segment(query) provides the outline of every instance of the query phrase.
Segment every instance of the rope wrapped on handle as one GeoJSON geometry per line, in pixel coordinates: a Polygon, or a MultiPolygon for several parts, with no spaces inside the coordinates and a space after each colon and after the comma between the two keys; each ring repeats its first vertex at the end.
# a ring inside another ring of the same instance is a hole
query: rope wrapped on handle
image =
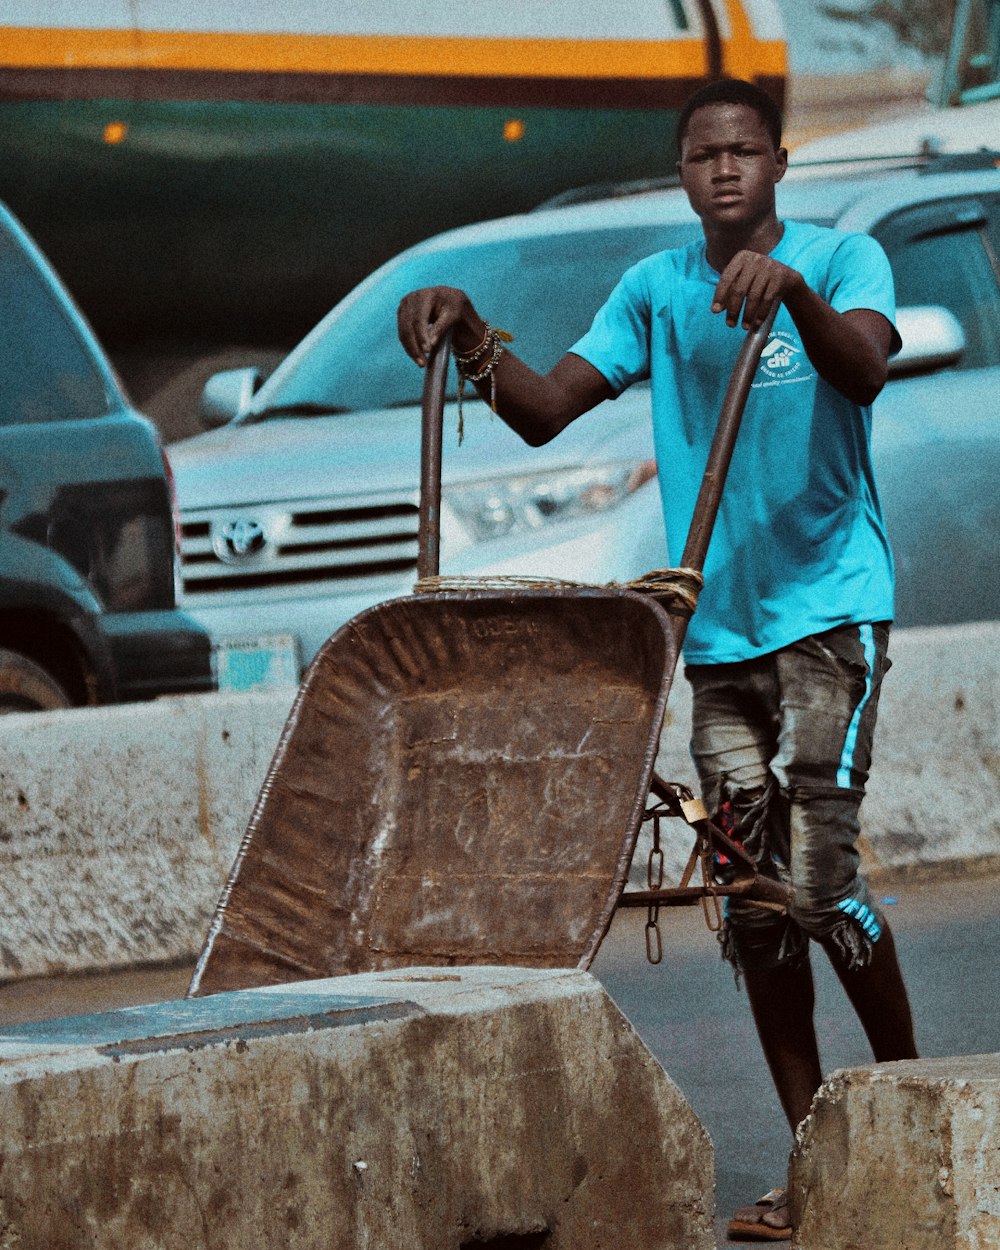
{"type": "Polygon", "coordinates": [[[602,585],[556,578],[521,575],[472,576],[431,576],[419,578],[413,588],[415,593],[454,593],[490,589],[552,589],[556,588],[621,589],[654,595],[665,606],[688,615],[694,612],[704,580],[700,571],[688,568],[653,570],[639,578],[624,582],[612,582],[602,585]]]}
{"type": "Polygon", "coordinates": [[[693,614],[697,606],[699,596],[704,584],[704,576],[698,569],[686,567],[653,570],[638,578],[622,583],[610,583],[611,586],[618,586],[634,592],[651,594],[661,601],[662,606],[666,606],[689,615],[693,614]]]}

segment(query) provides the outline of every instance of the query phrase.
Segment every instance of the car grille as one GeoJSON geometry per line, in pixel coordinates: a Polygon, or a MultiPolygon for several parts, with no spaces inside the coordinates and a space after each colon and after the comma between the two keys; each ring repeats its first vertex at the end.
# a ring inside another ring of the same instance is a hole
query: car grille
{"type": "Polygon", "coordinates": [[[238,593],[256,597],[269,591],[282,594],[314,593],[318,583],[333,583],[344,591],[388,581],[415,570],[417,563],[419,515],[418,504],[411,496],[385,500],[373,505],[369,498],[363,501],[344,500],[183,511],[181,518],[181,563],[184,597],[190,602],[201,602],[238,593]]]}

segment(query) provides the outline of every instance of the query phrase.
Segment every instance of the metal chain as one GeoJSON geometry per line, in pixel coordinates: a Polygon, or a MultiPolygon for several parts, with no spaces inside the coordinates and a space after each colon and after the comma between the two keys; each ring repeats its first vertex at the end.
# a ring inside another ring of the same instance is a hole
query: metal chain
{"type": "MultiPolygon", "coordinates": [[[[658,889],[662,888],[664,859],[660,838],[661,811],[654,808],[652,812],[653,828],[652,845],[649,854],[647,865],[647,884],[649,889],[658,889]]],[[[649,963],[655,965],[661,963],[663,954],[662,936],[659,926],[659,904],[651,904],[648,908],[645,935],[646,956],[649,963]]]]}
{"type": "Polygon", "coordinates": [[[698,838],[700,863],[703,883],[707,892],[700,898],[706,925],[711,933],[719,933],[723,926],[723,916],[718,895],[715,891],[712,868],[713,850],[708,841],[699,834],[698,838]],[[710,912],[710,899],[712,908],[710,912]]]}
{"type": "MultiPolygon", "coordinates": [[[[647,809],[643,816],[643,821],[653,821],[652,843],[647,862],[647,887],[651,890],[662,889],[664,873],[664,856],[661,840],[661,819],[665,817],[678,817],[692,824],[704,810],[700,800],[696,799],[692,790],[680,783],[669,783],[670,794],[665,796],[653,807],[647,809]]],[[[697,864],[700,868],[705,892],[700,899],[706,925],[713,934],[721,931],[724,921],[713,877],[713,847],[700,831],[696,830],[696,841],[680,884],[685,885],[697,864]]],[[[647,961],[654,966],[662,961],[663,947],[659,919],[660,903],[651,903],[648,907],[644,934],[647,961]]]]}

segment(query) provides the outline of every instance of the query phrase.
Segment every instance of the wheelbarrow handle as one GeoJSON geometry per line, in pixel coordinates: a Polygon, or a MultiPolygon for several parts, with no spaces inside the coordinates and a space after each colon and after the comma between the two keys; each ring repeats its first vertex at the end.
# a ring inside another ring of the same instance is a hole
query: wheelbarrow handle
{"type": "MultiPolygon", "coordinates": [[[[762,324],[746,336],[732,371],[701,484],[681,562],[684,568],[702,570],[746,403],[760,356],[770,334],[778,307],[776,302],[762,324]]],[[[441,459],[444,402],[451,351],[451,331],[447,331],[432,350],[425,374],[422,398],[422,432],[418,559],[418,578],[436,577],[439,573],[440,545],[441,459]]]]}
{"type": "Polygon", "coordinates": [[[448,370],[451,353],[452,332],[448,329],[433,349],[426,367],[422,396],[422,424],[421,467],[417,578],[435,577],[439,574],[442,444],[443,416],[448,370]]]}
{"type": "Polygon", "coordinates": [[[746,336],[732,371],[708,457],[705,471],[693,513],[692,520],[681,561],[683,567],[702,571],[709,543],[720,505],[724,486],[748,396],[759,361],[772,329],[779,305],[777,300],[760,326],[746,336]]]}

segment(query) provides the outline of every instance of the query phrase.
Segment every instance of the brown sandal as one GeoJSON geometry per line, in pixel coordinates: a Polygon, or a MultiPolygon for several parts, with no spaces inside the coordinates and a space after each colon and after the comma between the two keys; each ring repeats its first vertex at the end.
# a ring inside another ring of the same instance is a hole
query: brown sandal
{"type": "Polygon", "coordinates": [[[788,1208],[786,1190],[773,1188],[752,1206],[736,1209],[727,1227],[727,1235],[730,1240],[789,1240],[793,1234],[788,1208]]]}

